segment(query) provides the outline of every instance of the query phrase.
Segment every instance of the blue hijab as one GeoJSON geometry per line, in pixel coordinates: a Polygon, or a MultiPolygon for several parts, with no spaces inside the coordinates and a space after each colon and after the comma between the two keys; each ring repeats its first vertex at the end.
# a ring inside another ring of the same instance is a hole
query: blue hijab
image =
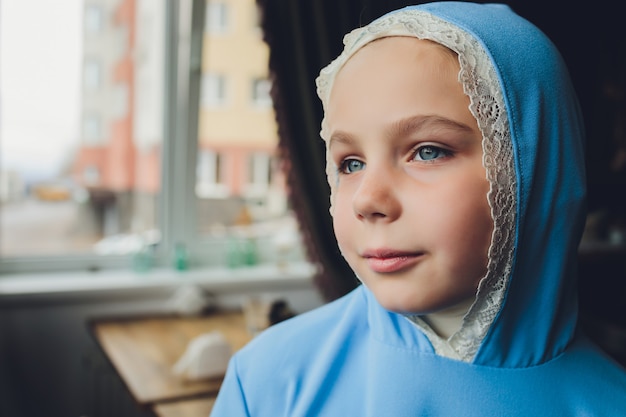
{"type": "Polygon", "coordinates": [[[492,366],[516,367],[540,364],[562,353],[574,337],[577,320],[577,291],[576,272],[577,250],[583,227],[585,211],[585,171],[583,148],[583,123],[577,100],[566,67],[552,43],[539,30],[504,6],[446,2],[429,4],[419,7],[457,26],[478,40],[491,59],[499,80],[508,118],[516,182],[516,219],[513,257],[508,285],[501,309],[477,352],[474,363],[492,366]]]}
{"type": "MultiPolygon", "coordinates": [[[[318,81],[318,93],[325,107],[336,73],[352,54],[370,41],[385,36],[413,36],[434,40],[458,52],[461,69],[459,77],[471,102],[470,108],[483,134],[484,163],[491,186],[489,197],[495,228],[489,255],[488,271],[460,331],[449,340],[455,354],[447,354],[440,340],[419,317],[407,317],[384,309],[364,285],[339,300],[268,329],[233,357],[212,416],[459,416],[626,415],[626,373],[581,334],[577,325],[577,251],[585,216],[585,182],[582,115],[566,68],[554,45],[537,28],[503,5],[484,5],[462,2],[439,2],[405,8],[388,14],[346,36],[344,53],[323,70],[318,81]]],[[[334,182],[331,166],[327,170],[332,190],[334,182]]],[[[322,121],[322,138],[327,135],[322,121]]]]}

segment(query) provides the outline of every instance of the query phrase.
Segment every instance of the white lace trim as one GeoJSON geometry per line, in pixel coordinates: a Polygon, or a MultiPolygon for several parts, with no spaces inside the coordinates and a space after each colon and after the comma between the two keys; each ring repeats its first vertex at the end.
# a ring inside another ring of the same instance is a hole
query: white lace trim
{"type": "MultiPolygon", "coordinates": [[[[468,362],[472,361],[502,305],[512,267],[516,218],[516,180],[508,119],[498,77],[489,56],[473,36],[457,27],[430,14],[419,10],[403,10],[386,16],[363,28],[356,29],[344,37],[344,50],[340,56],[322,70],[316,81],[318,94],[325,109],[336,73],[358,49],[375,39],[390,36],[414,36],[421,39],[428,39],[444,45],[458,54],[460,66],[459,78],[470,101],[469,109],[476,119],[483,136],[483,161],[490,184],[490,190],[487,196],[494,221],[494,229],[489,250],[487,272],[480,282],[475,301],[464,318],[462,327],[447,340],[442,339],[418,316],[408,316],[427,336],[438,354],[468,362]]],[[[335,182],[333,178],[336,172],[328,155],[326,171],[331,189],[331,213],[335,182]]],[[[327,128],[325,118],[322,122],[321,136],[328,143],[327,128]]]]}

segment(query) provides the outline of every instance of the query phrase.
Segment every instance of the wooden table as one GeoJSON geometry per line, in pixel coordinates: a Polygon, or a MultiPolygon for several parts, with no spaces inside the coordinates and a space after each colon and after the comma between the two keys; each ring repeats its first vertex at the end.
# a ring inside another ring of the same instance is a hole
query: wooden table
{"type": "Polygon", "coordinates": [[[215,401],[215,398],[203,398],[201,399],[194,399],[171,403],[154,404],[153,411],[157,417],[208,417],[215,401]]]}
{"type": "MultiPolygon", "coordinates": [[[[173,373],[172,368],[184,352],[190,340],[203,333],[217,330],[223,333],[235,351],[241,348],[252,338],[246,329],[243,313],[237,312],[222,312],[200,317],[163,317],[97,320],[90,325],[95,338],[136,401],[143,406],[151,406],[157,403],[168,402],[202,396],[206,397],[205,401],[216,395],[221,385],[222,377],[198,381],[187,381],[173,373]]],[[[165,407],[164,415],[166,416],[170,407],[165,407]]],[[[193,404],[184,406],[194,408],[193,404]]]]}

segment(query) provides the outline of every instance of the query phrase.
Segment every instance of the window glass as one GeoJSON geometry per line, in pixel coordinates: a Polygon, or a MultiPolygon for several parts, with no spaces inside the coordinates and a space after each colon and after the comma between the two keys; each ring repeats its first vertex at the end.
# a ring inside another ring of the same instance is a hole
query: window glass
{"type": "Polygon", "coordinates": [[[205,26],[205,31],[215,35],[226,32],[229,24],[229,5],[225,1],[209,0],[206,5],[205,26]]]}
{"type": "Polygon", "coordinates": [[[205,0],[206,12],[198,15],[207,18],[184,21],[190,8],[164,0],[88,0],[68,2],[29,1],[0,2],[0,138],[0,270],[4,271],[98,268],[132,263],[147,250],[151,259],[166,265],[177,242],[187,246],[198,265],[234,264],[223,239],[253,239],[264,254],[244,259],[302,258],[296,223],[288,207],[284,177],[276,164],[277,128],[269,94],[267,47],[255,29],[255,0],[205,0]],[[201,78],[193,68],[198,56],[184,57],[197,48],[193,34],[202,33],[201,78]]]}
{"type": "Polygon", "coordinates": [[[248,183],[253,186],[257,186],[261,189],[267,188],[271,182],[271,172],[273,167],[271,165],[271,156],[264,153],[254,152],[248,155],[249,162],[248,169],[248,183]]]}
{"type": "Polygon", "coordinates": [[[0,259],[39,256],[124,253],[128,248],[121,237],[138,240],[147,233],[153,236],[158,232],[157,202],[160,191],[160,149],[163,138],[162,132],[163,50],[163,2],[141,0],[95,0],[51,2],[47,0],[2,2],[0,14],[0,102],[1,108],[0,141],[0,259]]]}
{"type": "Polygon", "coordinates": [[[226,88],[226,76],[218,73],[206,73],[202,75],[201,98],[201,105],[209,107],[218,107],[224,105],[226,101],[226,96],[227,92],[226,88]]]}
{"type": "Polygon", "coordinates": [[[270,96],[271,82],[266,79],[254,79],[252,82],[252,100],[253,104],[259,107],[271,107],[272,103],[272,100],[270,96]]]}
{"type": "Polygon", "coordinates": [[[84,69],[84,86],[86,90],[95,90],[99,88],[101,81],[101,71],[99,62],[97,60],[88,58],[85,62],[84,69]]]}
{"type": "Polygon", "coordinates": [[[224,175],[222,171],[223,165],[223,156],[216,151],[201,149],[198,155],[196,189],[196,193],[199,198],[224,198],[228,197],[228,187],[224,180],[224,175]]]}
{"type": "Polygon", "coordinates": [[[96,145],[101,145],[102,132],[100,118],[98,115],[91,114],[93,115],[84,115],[82,137],[83,141],[82,146],[96,145]]]}
{"type": "Polygon", "coordinates": [[[91,33],[96,33],[102,30],[103,21],[102,18],[102,9],[99,5],[95,4],[85,4],[85,19],[84,23],[86,32],[91,33]]]}
{"type": "Polygon", "coordinates": [[[204,34],[202,92],[203,99],[200,104],[198,138],[198,172],[215,173],[214,155],[220,154],[220,181],[216,182],[213,174],[199,175],[196,190],[199,208],[197,224],[200,232],[205,236],[223,236],[225,231],[228,236],[252,236],[258,240],[269,239],[270,245],[274,236],[292,236],[292,247],[299,238],[295,221],[287,203],[284,176],[276,159],[278,141],[276,121],[269,92],[271,85],[268,79],[269,50],[258,31],[258,14],[255,0],[248,0],[216,2],[208,0],[206,28],[204,34]],[[215,98],[219,97],[221,90],[214,74],[222,74],[227,81],[227,105],[215,106],[215,98]],[[216,8],[227,10],[223,15],[230,19],[227,33],[214,21],[219,15],[216,8]],[[220,212],[208,210],[209,203],[228,208],[220,212]]]}

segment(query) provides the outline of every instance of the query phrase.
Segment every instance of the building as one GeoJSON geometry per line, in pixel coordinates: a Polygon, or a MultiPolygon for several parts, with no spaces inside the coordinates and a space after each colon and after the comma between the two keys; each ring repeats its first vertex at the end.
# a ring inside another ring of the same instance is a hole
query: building
{"type": "MultiPolygon", "coordinates": [[[[85,0],[82,117],[82,141],[73,169],[75,180],[89,191],[91,207],[102,235],[157,228],[157,202],[161,179],[160,164],[163,139],[163,118],[165,2],[145,0],[85,0]]],[[[285,182],[274,161],[277,138],[277,128],[269,92],[270,86],[267,70],[269,53],[258,24],[257,8],[254,0],[206,0],[199,116],[196,180],[195,190],[199,205],[199,228],[207,230],[216,223],[227,226],[233,224],[243,207],[247,207],[254,220],[273,218],[286,213],[285,182]]]]}
{"type": "MultiPolygon", "coordinates": [[[[260,218],[275,216],[285,212],[285,189],[281,172],[276,167],[274,155],[277,143],[277,126],[269,93],[271,85],[268,76],[269,50],[263,39],[255,0],[209,0],[206,4],[199,124],[199,144],[196,194],[209,205],[220,199],[240,199],[247,202],[254,215],[260,218]]],[[[206,214],[211,210],[203,209],[206,214]]]]}

